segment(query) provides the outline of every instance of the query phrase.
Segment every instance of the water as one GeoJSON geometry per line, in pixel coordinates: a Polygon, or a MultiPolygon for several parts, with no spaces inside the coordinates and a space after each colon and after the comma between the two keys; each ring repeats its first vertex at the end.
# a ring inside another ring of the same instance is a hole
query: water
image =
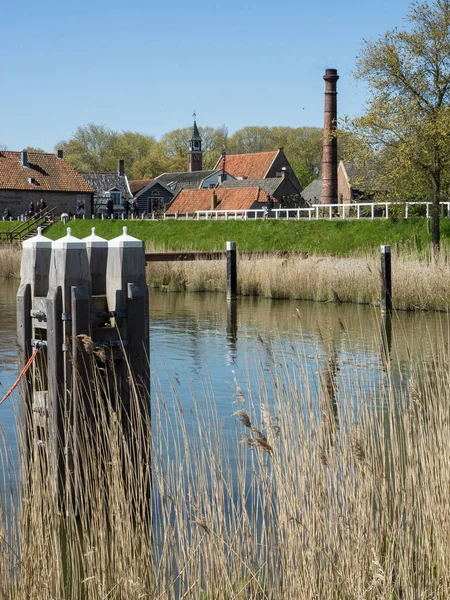
{"type": "MultiPolygon", "coordinates": [[[[177,400],[182,408],[187,427],[195,429],[195,410],[208,411],[212,402],[215,407],[220,428],[225,438],[235,440],[241,433],[242,427],[233,415],[251,394],[255,403],[270,400],[264,385],[270,379],[274,366],[281,365],[282,377],[291,376],[301,388],[306,382],[313,391],[319,389],[320,379],[333,378],[333,400],[336,408],[350,390],[355,403],[371,401],[376,410],[383,410],[376,393],[383,384],[386,350],[381,341],[379,315],[375,309],[362,306],[325,304],[240,297],[233,308],[221,294],[172,294],[151,292],[151,366],[154,404],[162,396],[166,399],[169,413],[175,414],[177,400]]],[[[431,361],[438,340],[449,339],[449,323],[446,315],[405,313],[394,316],[392,326],[391,370],[398,392],[407,384],[411,357],[431,361]]],[[[2,281],[0,292],[0,391],[2,398],[17,376],[15,303],[18,281],[2,281]]],[[[13,472],[17,474],[16,421],[17,397],[17,391],[0,407],[0,424],[8,454],[13,460],[13,472]]]]}

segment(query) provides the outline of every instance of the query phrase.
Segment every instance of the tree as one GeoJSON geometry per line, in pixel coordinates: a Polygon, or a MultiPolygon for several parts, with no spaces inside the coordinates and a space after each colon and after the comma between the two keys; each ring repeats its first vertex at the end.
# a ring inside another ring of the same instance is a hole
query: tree
{"type": "Polygon", "coordinates": [[[24,149],[28,152],[39,153],[45,153],[45,150],[42,149],[38,147],[28,146],[24,149]]]}
{"type": "Polygon", "coordinates": [[[108,156],[113,145],[117,140],[119,133],[104,126],[91,123],[84,127],[78,127],[76,131],[68,141],[62,141],[55,146],[55,150],[62,149],[66,159],[75,169],[81,172],[104,172],[108,171],[110,156],[108,156]]]}
{"type": "MultiPolygon", "coordinates": [[[[183,171],[187,170],[189,141],[192,135],[192,126],[167,132],[160,141],[162,152],[167,161],[167,171],[171,172],[183,171]]],[[[199,127],[199,132],[202,138],[203,161],[203,169],[212,169],[220,156],[221,153],[227,144],[227,128],[224,126],[218,128],[206,127],[199,127]]]]}
{"type": "Polygon", "coordinates": [[[378,160],[384,171],[386,181],[391,180],[390,184],[411,179],[408,175],[414,173],[415,182],[426,183],[431,192],[432,208],[432,242],[435,249],[439,249],[440,241],[439,216],[441,203],[449,176],[450,104],[450,0],[436,0],[433,4],[412,2],[406,18],[407,28],[390,30],[375,41],[366,41],[357,62],[356,76],[369,84],[369,99],[365,113],[351,122],[351,130],[360,140],[363,151],[378,160]]]}

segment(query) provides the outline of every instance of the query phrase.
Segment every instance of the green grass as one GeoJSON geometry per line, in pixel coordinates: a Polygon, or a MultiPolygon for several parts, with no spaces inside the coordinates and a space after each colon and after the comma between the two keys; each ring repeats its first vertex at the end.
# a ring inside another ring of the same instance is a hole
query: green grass
{"type": "Polygon", "coordinates": [[[0,232],[8,232],[19,226],[21,222],[16,220],[12,221],[1,221],[0,219],[0,232]]]}
{"type": "MultiPolygon", "coordinates": [[[[346,221],[249,221],[245,222],[237,221],[220,222],[210,221],[127,221],[128,233],[151,244],[156,248],[177,251],[209,251],[224,250],[226,241],[236,241],[239,251],[305,251],[323,255],[344,256],[376,249],[382,244],[400,245],[405,248],[421,250],[430,245],[431,237],[427,230],[427,223],[425,219],[410,219],[412,220],[346,221]]],[[[124,221],[92,220],[70,222],[74,236],[84,237],[90,234],[91,227],[95,226],[97,234],[107,239],[121,235],[124,221]]],[[[65,235],[66,227],[61,223],[56,223],[45,234],[54,240],[65,235]]],[[[442,218],[441,225],[442,244],[445,248],[450,238],[450,221],[442,218]]]]}

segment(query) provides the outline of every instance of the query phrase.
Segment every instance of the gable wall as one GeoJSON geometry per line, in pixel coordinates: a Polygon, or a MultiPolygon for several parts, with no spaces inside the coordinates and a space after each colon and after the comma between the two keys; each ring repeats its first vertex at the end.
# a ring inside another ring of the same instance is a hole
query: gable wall
{"type": "Polygon", "coordinates": [[[352,199],[352,195],[351,188],[347,180],[345,170],[342,166],[342,163],[340,163],[338,169],[338,203],[342,203],[346,204],[350,203],[352,199]]]}
{"type": "Polygon", "coordinates": [[[136,198],[139,204],[139,212],[152,212],[152,205],[151,201],[152,197],[163,198],[164,204],[166,205],[174,198],[174,193],[170,192],[165,188],[157,183],[141,194],[136,194],[136,198]]]}

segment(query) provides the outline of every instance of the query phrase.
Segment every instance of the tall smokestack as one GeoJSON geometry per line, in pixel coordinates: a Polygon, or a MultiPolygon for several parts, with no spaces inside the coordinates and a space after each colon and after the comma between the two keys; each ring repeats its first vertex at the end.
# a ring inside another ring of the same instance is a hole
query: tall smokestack
{"type": "Polygon", "coordinates": [[[326,81],[325,92],[324,121],[323,156],[322,165],[322,204],[335,204],[338,200],[337,153],[337,139],[335,135],[337,119],[337,82],[339,78],[336,69],[326,69],[323,79],[326,81]]]}

